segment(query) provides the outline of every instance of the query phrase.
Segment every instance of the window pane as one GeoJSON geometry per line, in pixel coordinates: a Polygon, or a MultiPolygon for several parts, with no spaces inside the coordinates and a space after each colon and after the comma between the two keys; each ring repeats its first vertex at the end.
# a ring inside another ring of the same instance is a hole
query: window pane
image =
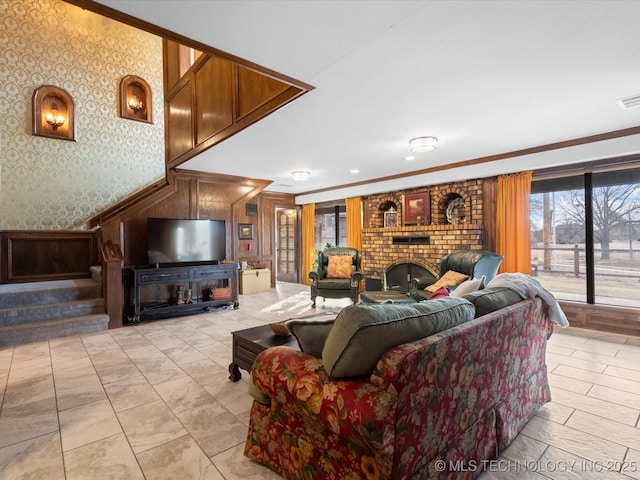
{"type": "Polygon", "coordinates": [[[316,250],[324,250],[327,243],[335,245],[335,213],[325,214],[320,214],[316,213],[315,220],[314,242],[316,250]]]}
{"type": "Polygon", "coordinates": [[[586,302],[586,282],[584,208],[584,191],[581,187],[573,190],[554,190],[550,187],[559,185],[545,182],[536,182],[538,188],[531,190],[543,193],[532,193],[530,210],[532,274],[539,280],[542,285],[559,299],[586,302]],[[578,201],[582,197],[582,204],[578,201]]]}
{"type": "Polygon", "coordinates": [[[637,307],[640,299],[640,169],[593,174],[593,206],[595,289],[596,303],[637,307]]]}

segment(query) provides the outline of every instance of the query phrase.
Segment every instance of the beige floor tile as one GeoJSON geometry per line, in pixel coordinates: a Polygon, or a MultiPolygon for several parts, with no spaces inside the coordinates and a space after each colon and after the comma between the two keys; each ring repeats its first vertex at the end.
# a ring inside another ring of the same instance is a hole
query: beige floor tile
{"type": "Polygon", "coordinates": [[[154,345],[160,350],[166,350],[183,346],[185,343],[183,340],[174,335],[170,332],[163,329],[162,333],[149,334],[145,334],[146,338],[154,345]]]}
{"type": "Polygon", "coordinates": [[[574,408],[569,407],[564,405],[553,402],[554,393],[557,389],[552,389],[552,402],[546,404],[541,407],[536,413],[536,415],[561,424],[564,424],[574,411],[574,408]]]}
{"type": "MultiPolygon", "coordinates": [[[[192,378],[198,382],[201,386],[214,386],[218,387],[224,385],[225,380],[228,380],[229,375],[228,368],[220,365],[207,358],[206,359],[182,365],[181,368],[192,378]]],[[[231,359],[229,359],[229,363],[231,363],[231,359]]]]}
{"type": "Polygon", "coordinates": [[[572,348],[565,347],[551,343],[548,343],[547,348],[547,353],[552,353],[557,355],[561,355],[566,357],[570,357],[576,350],[572,348]]]}
{"type": "Polygon", "coordinates": [[[627,477],[613,470],[608,470],[608,467],[613,467],[617,462],[611,461],[609,466],[606,462],[596,462],[588,460],[572,454],[566,451],[553,447],[549,447],[539,462],[539,472],[544,475],[552,479],[565,480],[629,480],[627,477]]]}
{"type": "Polygon", "coordinates": [[[154,387],[160,396],[174,413],[177,413],[207,404],[213,401],[213,397],[201,386],[195,381],[189,377],[185,376],[175,380],[156,385],[154,387]]]}
{"type": "Polygon", "coordinates": [[[639,347],[635,347],[635,350],[623,351],[617,352],[619,353],[615,357],[621,358],[635,362],[640,362],[640,349],[637,348],[639,347]]]}
{"type": "Polygon", "coordinates": [[[629,449],[625,458],[621,465],[621,472],[636,480],[640,480],[640,450],[629,449]]]}
{"type": "Polygon", "coordinates": [[[553,373],[548,373],[548,378],[552,393],[554,388],[560,388],[581,394],[585,394],[593,387],[593,383],[587,381],[576,379],[570,376],[556,374],[556,371],[562,371],[563,367],[564,366],[560,365],[555,368],[553,373]]]}
{"type": "Polygon", "coordinates": [[[64,453],[65,465],[67,475],[65,480],[91,480],[96,479],[104,480],[111,479],[144,480],[145,478],[127,441],[124,434],[120,433],[71,450],[64,453]]]}
{"type": "Polygon", "coordinates": [[[253,400],[248,394],[248,385],[244,379],[248,378],[250,374],[246,374],[243,380],[236,382],[231,382],[228,380],[219,388],[213,385],[204,386],[215,398],[219,402],[228,410],[235,415],[248,411],[251,407],[253,400]]]}
{"type": "MultiPolygon", "coordinates": [[[[638,420],[640,414],[640,410],[598,399],[594,397],[586,396],[557,388],[553,390],[553,402],[559,404],[606,418],[628,425],[635,426],[638,420]]],[[[640,403],[636,406],[640,409],[640,403]]]]}
{"type": "Polygon", "coordinates": [[[186,373],[170,359],[162,354],[161,357],[154,356],[149,358],[144,358],[133,360],[136,366],[149,382],[153,385],[155,385],[187,376],[186,373]]]}
{"type": "Polygon", "coordinates": [[[147,480],[170,480],[179,479],[202,480],[224,480],[224,478],[196,443],[188,434],[177,439],[136,455],[147,480]]]}
{"type": "Polygon", "coordinates": [[[236,446],[214,456],[211,459],[226,480],[282,480],[282,477],[269,469],[255,462],[249,460],[243,455],[244,447],[244,443],[236,446]]]}
{"type": "Polygon", "coordinates": [[[55,398],[51,397],[26,404],[10,407],[3,407],[0,416],[0,447],[9,445],[58,431],[59,427],[55,398]]]}
{"type": "Polygon", "coordinates": [[[65,480],[65,470],[63,462],[59,435],[57,431],[5,447],[0,449],[0,480],[29,480],[34,479],[65,480]]]}
{"type": "Polygon", "coordinates": [[[572,356],[576,358],[579,358],[588,360],[592,360],[599,363],[604,363],[608,365],[616,366],[638,371],[640,372],[640,362],[635,362],[631,360],[615,356],[611,356],[591,353],[592,352],[586,352],[576,351],[572,356]]]}
{"type": "MultiPolygon", "coordinates": [[[[640,451],[640,428],[627,425],[604,418],[601,416],[595,415],[577,410],[567,422],[567,426],[577,429],[582,431],[640,451]]],[[[609,460],[614,460],[614,457],[609,460]]]]}
{"type": "Polygon", "coordinates": [[[630,393],[604,386],[598,385],[594,385],[589,391],[587,395],[596,398],[612,403],[625,406],[629,406],[633,408],[640,408],[640,395],[630,393]]]}
{"type": "Polygon", "coordinates": [[[597,373],[575,368],[569,366],[561,365],[554,370],[554,376],[561,376],[566,378],[610,387],[616,389],[640,395],[640,381],[635,381],[614,377],[604,374],[597,373]]]}
{"type": "Polygon", "coordinates": [[[636,382],[640,382],[640,372],[636,370],[624,367],[618,366],[613,366],[609,365],[603,373],[616,377],[634,381],[636,382]]]}
{"type": "Polygon", "coordinates": [[[109,401],[105,399],[59,412],[60,428],[63,451],[65,452],[110,436],[122,432],[121,428],[115,413],[109,401]]]}
{"type": "Polygon", "coordinates": [[[60,411],[98,401],[106,398],[106,394],[98,376],[93,369],[89,374],[84,371],[75,373],[62,375],[54,375],[58,408],[59,412],[60,411]]]}
{"type": "Polygon", "coordinates": [[[53,375],[45,374],[22,379],[17,381],[10,378],[6,385],[6,389],[3,404],[3,408],[9,408],[21,406],[31,403],[47,399],[54,399],[56,393],[54,387],[53,375]]]}
{"type": "Polygon", "coordinates": [[[207,359],[207,357],[189,344],[186,343],[179,346],[170,348],[163,351],[167,356],[177,364],[181,366],[198,361],[207,359]]]}
{"type": "Polygon", "coordinates": [[[125,379],[107,384],[104,387],[115,411],[118,412],[150,403],[157,401],[159,397],[157,393],[154,389],[143,376],[139,376],[125,379]]]}
{"type": "Polygon", "coordinates": [[[103,363],[99,363],[95,364],[95,369],[102,383],[106,385],[111,383],[118,382],[131,378],[139,377],[141,373],[132,361],[128,358],[121,358],[123,359],[114,360],[103,363]]]}
{"type": "Polygon", "coordinates": [[[546,358],[550,361],[560,364],[598,373],[602,373],[607,366],[607,364],[594,362],[593,361],[585,360],[579,358],[569,357],[563,355],[559,355],[552,352],[547,352],[546,358]]]}
{"type": "Polygon", "coordinates": [[[549,445],[524,435],[518,435],[514,440],[507,448],[500,452],[501,456],[509,460],[524,464],[528,462],[537,461],[542,455],[549,445]]]}
{"type": "Polygon", "coordinates": [[[536,473],[534,469],[528,470],[525,465],[518,464],[510,460],[500,456],[499,458],[486,464],[485,471],[477,478],[480,480],[546,480],[549,478],[536,473]]]}
{"type": "Polygon", "coordinates": [[[524,435],[566,451],[589,460],[599,461],[622,460],[626,452],[626,447],[619,444],[579,430],[547,420],[541,417],[534,416],[525,426],[522,431],[524,435]]]}
{"type": "Polygon", "coordinates": [[[135,454],[137,454],[173,440],[186,434],[186,431],[176,417],[162,400],[150,403],[119,412],[117,414],[129,442],[135,454]]]}
{"type": "Polygon", "coordinates": [[[215,401],[194,409],[184,411],[177,414],[179,419],[191,435],[209,457],[217,454],[225,450],[245,442],[247,435],[247,430],[244,424],[239,421],[230,413],[217,402],[215,401]]]}

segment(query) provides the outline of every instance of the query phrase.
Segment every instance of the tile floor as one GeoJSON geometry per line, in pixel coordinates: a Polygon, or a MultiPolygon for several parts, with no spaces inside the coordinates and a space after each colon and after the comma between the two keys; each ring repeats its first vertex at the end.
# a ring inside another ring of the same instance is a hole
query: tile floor
{"type": "MultiPolygon", "coordinates": [[[[240,296],[240,308],[152,322],[94,334],[54,339],[0,350],[0,480],[37,479],[227,479],[279,479],[276,474],[244,458],[242,454],[251,402],[244,379],[236,383],[228,381],[228,366],[231,360],[231,331],[302,315],[309,311],[308,287],[294,284],[280,284],[269,292],[240,296]]],[[[550,340],[547,357],[554,402],[543,407],[495,463],[490,464],[481,479],[640,479],[640,338],[568,328],[556,332],[550,340]]],[[[348,299],[318,302],[318,309],[337,310],[349,303],[348,299]]]]}

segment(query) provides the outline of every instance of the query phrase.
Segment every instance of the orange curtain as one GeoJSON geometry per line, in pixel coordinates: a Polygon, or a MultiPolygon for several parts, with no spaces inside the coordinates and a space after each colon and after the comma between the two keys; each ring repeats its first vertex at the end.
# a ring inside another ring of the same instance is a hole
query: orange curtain
{"type": "Polygon", "coordinates": [[[531,275],[531,263],[529,210],[532,172],[528,171],[515,174],[499,176],[497,184],[496,219],[496,252],[504,256],[499,272],[519,272],[531,275]]]}
{"type": "Polygon", "coordinates": [[[313,203],[303,205],[302,210],[302,276],[301,283],[309,285],[311,282],[308,276],[309,272],[311,272],[314,260],[314,254],[315,248],[314,244],[315,206],[316,205],[313,203]]]}
{"type": "Polygon", "coordinates": [[[360,197],[346,198],[346,222],[347,246],[361,250],[362,250],[362,224],[361,201],[360,197]]]}
{"type": "MultiPolygon", "coordinates": [[[[361,201],[360,197],[346,198],[346,222],[347,242],[347,246],[357,249],[362,252],[362,214],[361,201]]],[[[359,291],[363,290],[362,282],[360,282],[359,291]]],[[[364,268],[361,255],[361,270],[365,269],[364,268]]]]}

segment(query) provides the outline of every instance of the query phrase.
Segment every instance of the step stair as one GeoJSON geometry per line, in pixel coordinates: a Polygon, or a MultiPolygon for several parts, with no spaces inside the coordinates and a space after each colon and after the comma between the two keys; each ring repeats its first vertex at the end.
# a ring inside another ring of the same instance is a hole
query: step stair
{"type": "Polygon", "coordinates": [[[99,331],[108,329],[109,318],[106,313],[101,291],[101,285],[93,278],[82,279],[0,285],[0,348],[15,345],[46,340],[52,338],[99,331]]]}

